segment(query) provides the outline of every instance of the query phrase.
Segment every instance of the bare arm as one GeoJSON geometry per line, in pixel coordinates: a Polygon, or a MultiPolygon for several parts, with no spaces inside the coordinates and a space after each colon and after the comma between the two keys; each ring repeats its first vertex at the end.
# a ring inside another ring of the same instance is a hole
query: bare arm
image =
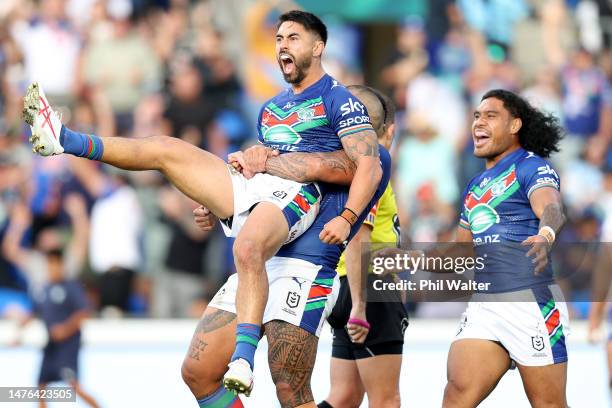
{"type": "Polygon", "coordinates": [[[380,163],[377,136],[373,130],[368,130],[345,136],[341,139],[343,147],[347,155],[355,164],[356,168],[353,181],[349,190],[349,196],[345,206],[357,214],[361,214],[365,209],[367,205],[372,198],[382,177],[382,168],[380,163]]]}
{"type": "Polygon", "coordinates": [[[538,233],[527,238],[521,245],[532,247],[527,251],[526,256],[533,257],[532,261],[535,265],[535,274],[542,272],[548,263],[548,253],[554,241],[555,235],[561,228],[565,222],[566,218],[563,212],[563,208],[559,191],[552,187],[543,187],[534,191],[529,198],[532,209],[534,213],[540,220],[538,233]],[[553,230],[554,234],[547,231],[549,228],[553,230]]]}
{"type": "MultiPolygon", "coordinates": [[[[362,244],[370,241],[372,226],[364,223],[349,243],[344,253],[345,257],[345,264],[348,282],[351,295],[352,307],[350,317],[366,321],[367,284],[366,283],[368,268],[366,267],[362,268],[362,244]]],[[[367,336],[369,329],[362,327],[363,326],[348,323],[347,328],[352,340],[356,343],[363,343],[367,336]]]]}
{"type": "Polygon", "coordinates": [[[54,325],[49,328],[49,332],[50,336],[54,341],[59,342],[63,341],[75,334],[81,327],[83,321],[89,317],[89,311],[84,309],[76,311],[69,318],[62,322],[54,325]]]}
{"type": "Polygon", "coordinates": [[[345,258],[345,263],[350,290],[353,308],[361,308],[365,309],[365,304],[367,300],[366,291],[365,279],[367,275],[367,268],[361,268],[361,262],[362,244],[370,241],[370,236],[373,228],[367,224],[363,224],[357,233],[352,239],[344,252],[345,258]]]}
{"type": "Polygon", "coordinates": [[[83,197],[75,193],[74,193],[67,196],[64,204],[66,211],[70,217],[73,234],[68,247],[68,251],[72,254],[79,269],[81,269],[85,262],[88,250],[89,232],[89,220],[86,205],[83,197]]]}
{"type": "Polygon", "coordinates": [[[566,218],[563,212],[563,208],[560,193],[555,189],[551,187],[543,187],[533,192],[529,200],[533,211],[540,221],[539,226],[540,229],[546,226],[550,227],[557,233],[565,223],[566,218]]]}
{"type": "Polygon", "coordinates": [[[304,183],[314,181],[319,181],[343,185],[350,185],[353,179],[356,168],[355,164],[342,149],[337,151],[321,153],[302,153],[300,152],[288,153],[277,156],[269,157],[266,162],[265,167],[266,172],[279,177],[304,183]]]}
{"type": "Polygon", "coordinates": [[[4,257],[10,262],[22,269],[24,269],[31,253],[30,251],[21,247],[20,243],[26,230],[30,224],[30,215],[29,211],[25,205],[19,203],[14,206],[11,216],[10,223],[2,243],[2,249],[4,257]]]}

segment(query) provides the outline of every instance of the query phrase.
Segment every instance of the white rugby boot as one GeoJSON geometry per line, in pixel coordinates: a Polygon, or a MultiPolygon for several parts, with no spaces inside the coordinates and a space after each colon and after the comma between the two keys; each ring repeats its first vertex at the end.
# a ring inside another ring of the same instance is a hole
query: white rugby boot
{"type": "Polygon", "coordinates": [[[43,156],[48,156],[62,154],[64,150],[60,143],[60,134],[62,126],[60,114],[52,109],[41,87],[36,81],[29,85],[24,98],[23,119],[30,126],[32,135],[29,140],[33,147],[33,152],[43,156]]]}
{"type": "Polygon", "coordinates": [[[225,388],[238,394],[245,394],[248,398],[253,388],[253,382],[254,376],[249,363],[244,359],[240,358],[229,363],[228,369],[223,378],[223,384],[225,388]]]}

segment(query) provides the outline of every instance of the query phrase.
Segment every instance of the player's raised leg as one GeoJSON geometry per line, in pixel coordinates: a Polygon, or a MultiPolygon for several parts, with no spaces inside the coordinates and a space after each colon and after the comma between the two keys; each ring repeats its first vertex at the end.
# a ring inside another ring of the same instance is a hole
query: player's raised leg
{"type": "Polygon", "coordinates": [[[200,407],[224,407],[237,408],[243,406],[238,396],[224,388],[222,384],[222,379],[234,348],[234,339],[236,328],[236,315],[232,313],[211,307],[207,307],[194,333],[186,356],[182,365],[181,372],[183,379],[198,402],[200,407]]]}
{"type": "Polygon", "coordinates": [[[233,250],[235,263],[238,274],[238,285],[236,297],[237,320],[236,339],[236,347],[231,359],[228,371],[224,377],[224,385],[229,389],[249,395],[253,385],[253,374],[254,356],[261,333],[262,320],[268,297],[269,284],[265,269],[265,262],[276,253],[282,244],[287,238],[289,231],[287,222],[282,212],[278,211],[278,207],[272,203],[262,202],[253,209],[241,230],[235,242],[233,250]],[[264,223],[277,226],[277,228],[261,228],[264,223]]]}
{"type": "Polygon", "coordinates": [[[532,407],[537,408],[567,408],[566,394],[567,374],[567,362],[543,366],[527,366],[516,364],[520,372],[525,391],[532,407]]]}
{"type": "Polygon", "coordinates": [[[449,352],[447,367],[447,383],[444,393],[443,408],[452,408],[475,407],[490,394],[504,374],[510,367],[511,361],[506,350],[496,342],[480,339],[461,339],[453,342],[449,352]]]}
{"type": "Polygon", "coordinates": [[[127,170],[159,170],[181,191],[194,200],[206,206],[216,215],[222,219],[233,215],[233,196],[232,185],[226,163],[212,154],[176,138],[157,136],[136,139],[113,137],[103,137],[75,132],[63,126],[58,114],[51,108],[41,87],[35,82],[29,86],[24,99],[23,118],[32,128],[31,142],[35,152],[43,156],[65,153],[100,161],[127,170]]]}

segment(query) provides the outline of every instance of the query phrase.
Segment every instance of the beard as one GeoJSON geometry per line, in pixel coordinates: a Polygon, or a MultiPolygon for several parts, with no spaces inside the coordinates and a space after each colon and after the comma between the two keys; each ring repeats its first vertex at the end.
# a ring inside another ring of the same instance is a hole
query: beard
{"type": "Polygon", "coordinates": [[[304,79],[312,63],[312,57],[306,57],[301,60],[294,58],[294,71],[288,74],[284,73],[283,64],[279,61],[279,65],[285,81],[290,84],[297,84],[301,83],[304,79]]]}

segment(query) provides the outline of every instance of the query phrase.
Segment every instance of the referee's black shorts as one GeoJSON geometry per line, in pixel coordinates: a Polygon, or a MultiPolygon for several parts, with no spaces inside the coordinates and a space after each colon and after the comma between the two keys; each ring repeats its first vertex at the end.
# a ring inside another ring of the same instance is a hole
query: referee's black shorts
{"type": "MultiPolygon", "coordinates": [[[[338,299],[328,319],[333,331],[332,357],[349,360],[353,360],[377,356],[377,355],[402,354],[404,339],[404,333],[408,325],[408,314],[398,292],[396,299],[392,293],[391,298],[384,302],[368,302],[366,306],[366,317],[371,327],[364,344],[359,345],[352,343],[345,327],[349,319],[352,306],[350,291],[347,277],[340,277],[340,287],[338,299]]],[[[374,275],[368,275],[368,288],[374,279],[380,279],[390,282],[394,281],[392,276],[381,277],[374,275]]]]}

